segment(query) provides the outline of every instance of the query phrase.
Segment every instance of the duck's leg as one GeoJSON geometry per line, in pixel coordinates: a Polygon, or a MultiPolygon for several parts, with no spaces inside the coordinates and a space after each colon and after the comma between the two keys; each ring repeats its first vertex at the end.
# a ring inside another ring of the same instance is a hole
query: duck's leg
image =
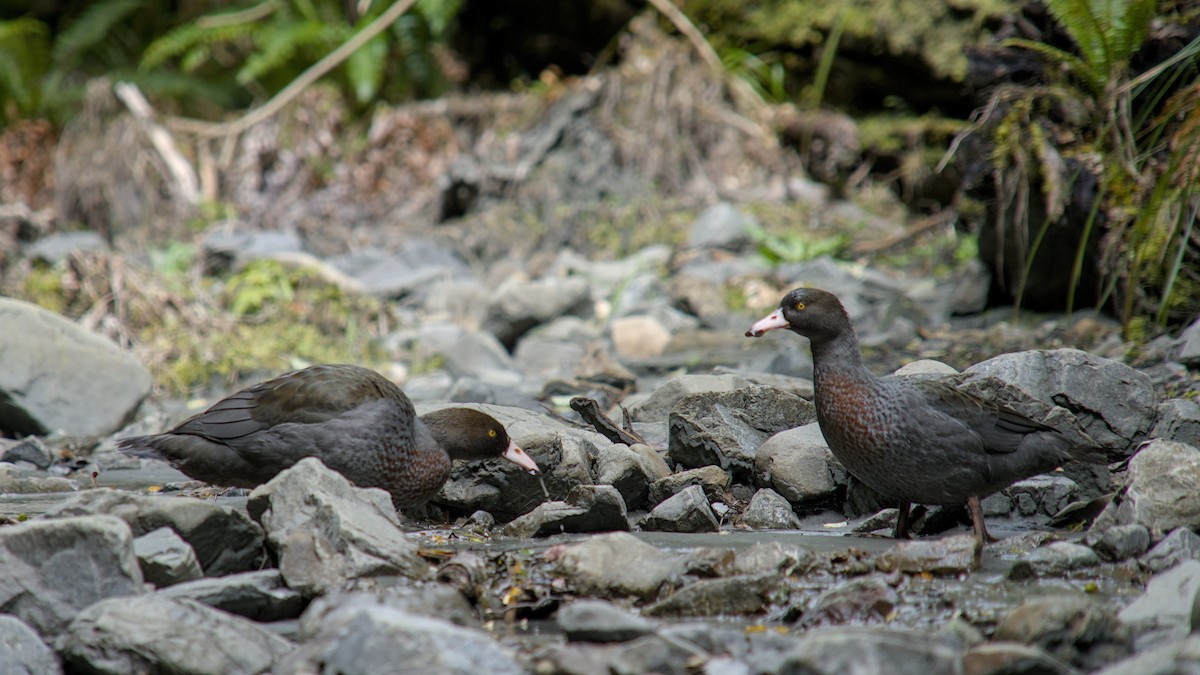
{"type": "Polygon", "coordinates": [[[894,538],[899,539],[909,539],[908,529],[909,525],[910,508],[911,504],[907,501],[900,501],[898,505],[898,514],[894,534],[894,538]]]}
{"type": "Polygon", "coordinates": [[[971,516],[975,538],[975,556],[977,561],[981,560],[985,544],[997,541],[997,539],[991,536],[987,531],[985,523],[981,504],[978,496],[972,496],[967,499],[967,504],[968,510],[971,516]]]}

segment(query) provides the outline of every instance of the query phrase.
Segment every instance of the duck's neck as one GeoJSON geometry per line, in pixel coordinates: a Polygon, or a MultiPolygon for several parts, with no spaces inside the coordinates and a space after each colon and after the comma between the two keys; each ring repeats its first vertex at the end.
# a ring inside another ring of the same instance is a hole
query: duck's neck
{"type": "Polygon", "coordinates": [[[863,364],[860,346],[853,331],[845,331],[829,339],[810,339],[814,365],[814,385],[819,392],[823,383],[835,378],[841,381],[847,381],[867,383],[872,381],[876,378],[863,364]]]}

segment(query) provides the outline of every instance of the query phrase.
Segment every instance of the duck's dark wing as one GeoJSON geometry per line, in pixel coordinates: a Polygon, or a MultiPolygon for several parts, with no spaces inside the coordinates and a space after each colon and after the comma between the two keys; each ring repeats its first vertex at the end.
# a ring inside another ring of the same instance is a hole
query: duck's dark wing
{"type": "Polygon", "coordinates": [[[983,446],[988,453],[1015,453],[1028,436],[1041,432],[1056,432],[1053,428],[1028,418],[1010,409],[961,390],[944,382],[933,380],[919,380],[911,382],[920,392],[930,407],[959,421],[982,441],[983,446]]]}

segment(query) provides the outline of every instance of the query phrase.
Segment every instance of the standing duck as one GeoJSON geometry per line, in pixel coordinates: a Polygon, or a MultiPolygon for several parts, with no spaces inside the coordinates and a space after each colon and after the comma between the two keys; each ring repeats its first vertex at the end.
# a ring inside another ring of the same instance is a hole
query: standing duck
{"type": "Polygon", "coordinates": [[[1079,447],[1058,431],[999,404],[975,396],[944,382],[891,376],[878,378],[864,366],[858,341],[846,311],[836,296],[824,290],[800,288],[786,294],[779,308],[752,325],[745,336],[758,338],[771,330],[785,328],[809,339],[814,363],[815,404],[819,426],[833,454],[851,474],[884,497],[897,501],[900,509],[894,536],[906,539],[910,503],[957,505],[966,503],[972,519],[978,557],[988,536],[979,499],[1025,478],[1050,471],[1071,460],[1103,461],[1099,448],[1079,447]]]}
{"type": "Polygon", "coordinates": [[[449,475],[452,459],[472,460],[502,457],[535,474],[539,466],[509,438],[504,427],[491,416],[472,409],[452,408],[417,417],[411,402],[399,387],[373,370],[353,365],[318,365],[289,373],[236,392],[163,434],[125,438],[117,446],[130,454],[164,459],[191,478],[219,485],[253,488],[306,457],[315,457],[360,487],[379,487],[389,492],[397,509],[404,509],[423,504],[436,494],[449,475]]]}

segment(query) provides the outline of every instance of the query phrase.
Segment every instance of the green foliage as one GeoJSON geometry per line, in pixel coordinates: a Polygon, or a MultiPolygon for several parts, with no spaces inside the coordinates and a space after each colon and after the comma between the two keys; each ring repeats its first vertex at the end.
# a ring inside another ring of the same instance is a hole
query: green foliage
{"type": "Polygon", "coordinates": [[[746,225],[746,231],[757,245],[760,253],[770,264],[807,261],[825,255],[836,255],[844,250],[849,240],[847,236],[842,234],[826,237],[817,236],[811,233],[790,232],[782,234],[771,234],[759,225],[746,225]]]}
{"type": "Polygon", "coordinates": [[[780,55],[767,53],[756,55],[739,48],[729,48],[721,56],[723,68],[729,73],[746,81],[763,100],[778,103],[786,102],[789,98],[786,83],[786,67],[780,55]]]}
{"type": "Polygon", "coordinates": [[[0,113],[9,120],[36,114],[40,109],[42,94],[40,81],[50,66],[50,46],[47,27],[41,22],[26,17],[13,20],[0,22],[0,105],[0,113]]]}

